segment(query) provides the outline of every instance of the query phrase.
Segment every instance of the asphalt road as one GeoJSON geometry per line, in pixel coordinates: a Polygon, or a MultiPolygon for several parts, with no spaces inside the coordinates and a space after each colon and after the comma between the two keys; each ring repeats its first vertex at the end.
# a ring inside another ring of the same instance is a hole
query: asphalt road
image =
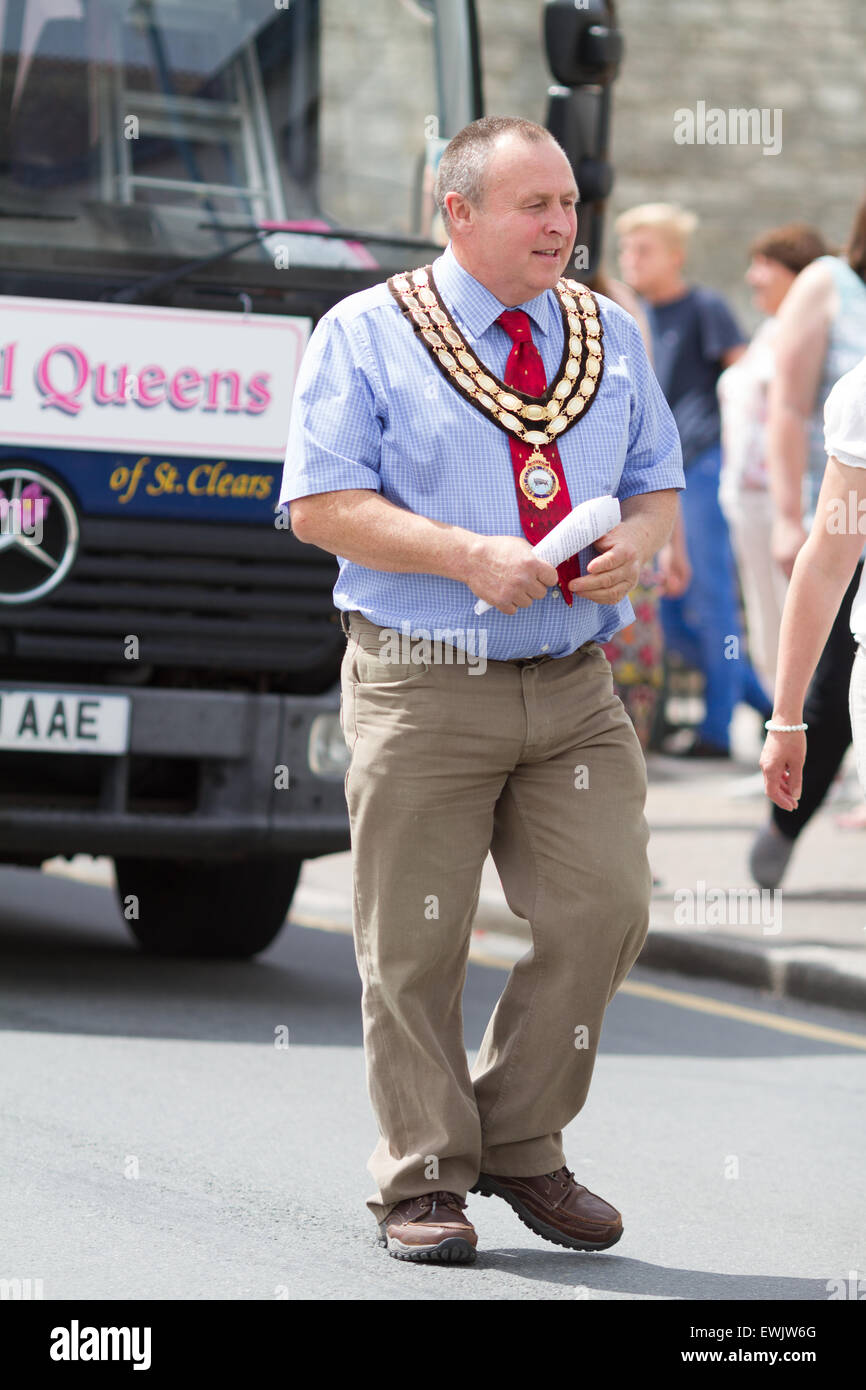
{"type": "MultiPolygon", "coordinates": [[[[127,938],[108,889],[0,868],[1,1191],[0,1279],[40,1279],[45,1299],[498,1299],[827,1300],[829,1280],[866,1279],[866,1201],[862,1179],[866,1025],[858,1017],[731,987],[637,971],[609,1009],[589,1101],[565,1135],[567,1156],[579,1179],[622,1209],[626,1234],[612,1251],[585,1255],[545,1245],[499,1201],[470,1197],[469,1213],[479,1229],[479,1260],[471,1268],[406,1266],[380,1250],[364,1200],[373,1188],[365,1166],[376,1137],[365,1088],[357,978],[350,936],[291,925],[256,963],[166,963],[142,956],[127,938]]],[[[471,964],[465,999],[466,1044],[473,1053],[505,978],[504,970],[471,964]]]]}

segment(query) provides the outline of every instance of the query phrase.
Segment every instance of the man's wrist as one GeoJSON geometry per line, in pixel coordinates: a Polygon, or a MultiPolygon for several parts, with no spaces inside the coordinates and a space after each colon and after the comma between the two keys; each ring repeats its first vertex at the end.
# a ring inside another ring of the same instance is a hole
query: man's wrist
{"type": "Polygon", "coordinates": [[[447,547],[444,552],[445,566],[440,572],[442,577],[465,583],[470,581],[485,537],[461,527],[454,526],[448,538],[447,547]]]}
{"type": "Polygon", "coordinates": [[[654,537],[650,527],[637,518],[626,518],[621,521],[616,529],[620,532],[620,539],[624,538],[623,533],[630,539],[635,548],[639,564],[642,568],[656,553],[658,546],[652,547],[654,537]]]}

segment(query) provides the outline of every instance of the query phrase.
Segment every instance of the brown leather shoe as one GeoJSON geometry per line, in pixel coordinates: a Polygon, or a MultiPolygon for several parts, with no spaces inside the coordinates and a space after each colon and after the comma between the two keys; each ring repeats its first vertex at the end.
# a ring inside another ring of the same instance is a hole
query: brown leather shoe
{"type": "Polygon", "coordinates": [[[447,1191],[438,1191],[398,1202],[379,1225],[379,1244],[387,1248],[389,1254],[398,1259],[420,1262],[472,1263],[476,1256],[477,1234],[469,1219],[462,1214],[467,1203],[455,1194],[447,1191]]]}
{"type": "Polygon", "coordinates": [[[527,1227],[549,1241],[568,1248],[584,1250],[603,1250],[615,1244],[621,1237],[623,1228],[620,1214],[615,1208],[576,1182],[573,1172],[564,1167],[552,1173],[528,1177],[506,1177],[481,1173],[471,1192],[486,1196],[497,1195],[509,1204],[527,1227]]]}

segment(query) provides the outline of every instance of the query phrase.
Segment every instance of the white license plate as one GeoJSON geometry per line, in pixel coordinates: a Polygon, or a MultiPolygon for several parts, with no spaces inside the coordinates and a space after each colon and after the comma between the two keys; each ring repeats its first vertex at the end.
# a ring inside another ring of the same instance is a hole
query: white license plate
{"type": "Polygon", "coordinates": [[[125,696],[107,696],[78,693],[10,690],[0,687],[0,749],[7,750],[112,755],[126,752],[129,744],[130,698],[125,696]]]}

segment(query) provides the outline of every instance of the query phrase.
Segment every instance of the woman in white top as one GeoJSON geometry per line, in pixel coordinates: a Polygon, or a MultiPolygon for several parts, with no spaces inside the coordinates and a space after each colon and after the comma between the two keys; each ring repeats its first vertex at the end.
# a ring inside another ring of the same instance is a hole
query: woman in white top
{"type": "Polygon", "coordinates": [[[722,373],[717,384],[721,418],[723,458],[718,501],[727,520],[741,587],[751,659],[768,692],[773,690],[781,616],[788,580],[771,554],[771,534],[774,515],[766,468],[766,429],[768,410],[768,389],[774,373],[773,342],[779,322],[776,315],[800,271],[828,250],[819,232],[807,225],[795,223],[766,232],[752,244],[746,277],[756,307],[767,316],[758,327],[746,353],[722,373]]]}
{"type": "MultiPolygon", "coordinates": [[[[860,556],[866,534],[866,356],[837,382],[827,399],[824,412],[825,444],[828,459],[810,534],[796,557],[782,620],[773,725],[801,726],[806,690],[860,556]]],[[[767,795],[781,810],[796,810],[801,793],[807,739],[803,729],[788,727],[769,731],[760,761],[767,795]]],[[[866,573],[865,569],[851,611],[850,627],[857,646],[849,689],[849,705],[859,780],[866,794],[866,573]]]]}
{"type": "MultiPolygon", "coordinates": [[[[774,345],[775,371],[770,387],[767,432],[767,469],[777,514],[773,525],[773,555],[788,575],[813,522],[826,465],[824,446],[824,407],[833,386],[859,363],[866,351],[866,195],[856,213],[844,256],[820,256],[800,273],[781,307],[774,345]]],[[[847,696],[854,654],[847,621],[860,576],[854,575],[842,600],[805,700],[806,720],[810,725],[809,751],[798,808],[788,810],[774,803],[768,821],[754,839],[749,858],[752,875],[761,887],[772,889],[780,884],[800,835],[823,802],[852,740],[847,696]]]]}

